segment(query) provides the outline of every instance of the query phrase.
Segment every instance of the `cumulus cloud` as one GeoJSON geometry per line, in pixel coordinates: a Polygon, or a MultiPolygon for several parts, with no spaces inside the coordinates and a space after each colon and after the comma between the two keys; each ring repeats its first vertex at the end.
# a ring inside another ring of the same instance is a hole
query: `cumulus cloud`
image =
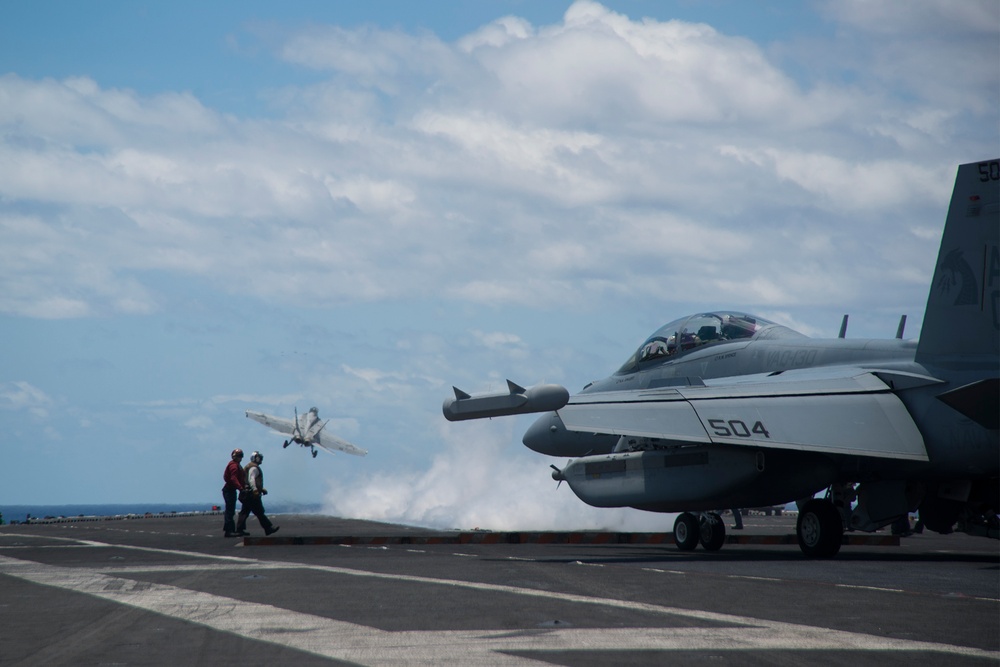
{"type": "MultiPolygon", "coordinates": [[[[842,40],[835,48],[838,61],[849,63],[859,81],[914,96],[914,104],[908,108],[882,96],[879,104],[891,117],[885,126],[903,125],[945,143],[957,131],[956,122],[969,109],[980,115],[1000,101],[1000,72],[996,66],[997,44],[1000,33],[1000,5],[992,0],[972,0],[960,4],[943,0],[918,0],[914,2],[869,3],[861,0],[823,2],[820,6],[823,12],[844,27],[842,40]]],[[[888,129],[889,134],[897,134],[899,129],[888,129]]]]}
{"type": "Polygon", "coordinates": [[[627,124],[663,123],[690,122],[701,124],[756,119],[765,114],[785,116],[800,101],[790,79],[769,63],[759,48],[747,39],[722,35],[708,25],[671,21],[635,21],[593,2],[581,1],[568,8],[563,23],[546,27],[531,35],[501,42],[487,41],[475,50],[468,41],[464,44],[500,82],[502,104],[523,100],[517,112],[550,122],[597,122],[604,125],[613,117],[627,124]]]}
{"type": "MultiPolygon", "coordinates": [[[[634,19],[586,0],[571,5],[560,23],[540,27],[506,16],[449,45],[431,34],[318,26],[289,35],[277,54],[289,62],[331,73],[323,83],[277,93],[287,118],[243,119],[209,109],[187,92],[146,97],[87,78],[29,80],[10,73],[0,78],[0,234],[4,240],[2,311],[31,317],[72,318],[111,312],[149,314],[161,306],[148,272],[183,275],[225,292],[249,294],[266,302],[332,304],[436,295],[482,303],[582,303],[577,285],[586,280],[588,303],[647,293],[664,284],[716,303],[730,297],[735,282],[718,271],[746,275],[763,263],[771,269],[771,284],[748,282],[735,296],[764,305],[812,300],[793,278],[803,267],[785,263],[770,239],[797,226],[786,211],[813,222],[792,232],[802,265],[837,265],[837,255],[886,264],[899,275],[906,261],[852,246],[863,225],[873,248],[902,232],[902,220],[946,197],[947,173],[977,142],[941,148],[968,133],[968,121],[990,113],[970,97],[905,90],[844,85],[835,76],[803,85],[757,44],[702,24],[634,19]],[[852,219],[858,211],[889,220],[852,219]],[[825,226],[825,244],[809,242],[825,226]]],[[[944,87],[961,78],[967,90],[986,91],[995,81],[915,63],[906,71],[944,87]]],[[[830,7],[829,15],[862,36],[880,21],[865,4],[830,7]]],[[[931,31],[942,6],[929,3],[912,17],[917,32],[931,31]]],[[[951,22],[970,31],[976,12],[992,16],[990,8],[976,4],[951,22]]],[[[919,44],[902,38],[891,47],[920,58],[919,44]]],[[[954,68],[965,59],[934,56],[954,68]]],[[[929,218],[918,218],[907,227],[930,226],[929,218]]],[[[876,53],[882,36],[865,44],[876,53]]]]}

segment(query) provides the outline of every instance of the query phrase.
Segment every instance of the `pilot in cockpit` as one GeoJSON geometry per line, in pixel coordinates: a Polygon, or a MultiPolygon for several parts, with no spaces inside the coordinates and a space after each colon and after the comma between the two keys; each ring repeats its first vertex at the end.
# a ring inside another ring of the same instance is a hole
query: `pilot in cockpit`
{"type": "Polygon", "coordinates": [[[676,334],[668,339],[658,338],[649,341],[644,345],[639,358],[640,361],[646,361],[660,357],[673,355],[676,350],[676,334]]]}
{"type": "Polygon", "coordinates": [[[619,374],[637,371],[639,364],[683,356],[687,352],[700,347],[734,340],[751,338],[763,328],[772,327],[773,323],[758,317],[736,312],[711,312],[691,316],[670,322],[653,333],[619,370],[619,374]]]}

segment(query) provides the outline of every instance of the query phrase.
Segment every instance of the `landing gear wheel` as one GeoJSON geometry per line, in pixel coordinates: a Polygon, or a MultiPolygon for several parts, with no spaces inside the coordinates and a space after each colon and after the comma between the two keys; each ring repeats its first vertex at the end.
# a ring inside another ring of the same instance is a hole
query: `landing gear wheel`
{"type": "Polygon", "coordinates": [[[799,513],[797,524],[797,537],[800,548],[807,557],[814,558],[831,558],[839,552],[843,537],[843,524],[840,514],[834,505],[827,500],[813,499],[805,503],[799,513]]]}
{"type": "Polygon", "coordinates": [[[312,457],[315,458],[316,458],[317,454],[317,452],[314,448],[312,451],[312,457]]]}
{"type": "Polygon", "coordinates": [[[695,549],[699,540],[699,522],[697,516],[686,512],[679,515],[675,521],[674,530],[674,536],[678,549],[682,551],[691,551],[695,549]]]}
{"type": "Polygon", "coordinates": [[[707,551],[717,551],[721,549],[725,542],[725,525],[720,515],[716,513],[710,513],[703,516],[700,522],[699,538],[702,545],[707,551]]]}

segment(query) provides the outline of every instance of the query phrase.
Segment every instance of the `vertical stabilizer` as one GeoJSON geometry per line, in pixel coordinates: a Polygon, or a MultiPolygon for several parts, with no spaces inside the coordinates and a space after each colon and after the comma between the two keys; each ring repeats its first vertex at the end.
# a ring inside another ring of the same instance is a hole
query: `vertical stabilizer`
{"type": "Polygon", "coordinates": [[[1000,223],[1000,159],[960,165],[931,285],[916,355],[917,362],[944,365],[975,361],[994,363],[1000,358],[1000,223]]]}

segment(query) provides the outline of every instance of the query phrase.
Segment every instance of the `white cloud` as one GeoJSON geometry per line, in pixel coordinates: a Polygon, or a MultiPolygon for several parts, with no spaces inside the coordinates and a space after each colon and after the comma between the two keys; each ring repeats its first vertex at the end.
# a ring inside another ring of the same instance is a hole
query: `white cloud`
{"type": "Polygon", "coordinates": [[[335,26],[316,26],[292,35],[280,50],[280,55],[284,60],[320,70],[330,70],[336,74],[389,95],[398,96],[436,83],[442,74],[461,77],[461,64],[456,60],[453,49],[431,34],[411,35],[396,31],[385,31],[369,27],[348,30],[335,26]]]}
{"type": "Polygon", "coordinates": [[[360,379],[372,389],[376,391],[383,391],[387,386],[397,385],[407,378],[406,374],[398,372],[387,372],[376,369],[368,368],[354,368],[344,364],[343,370],[346,374],[360,379]]]}
{"type": "Polygon", "coordinates": [[[915,37],[921,38],[931,35],[995,34],[1000,24],[1000,5],[991,0],[970,0],[960,3],[955,3],[948,0],[910,0],[891,2],[874,3],[863,0],[838,0],[825,3],[825,11],[839,20],[860,30],[881,35],[890,34],[908,38],[915,37]]]}
{"type": "Polygon", "coordinates": [[[855,165],[834,156],[772,150],[767,152],[773,163],[774,171],[779,179],[791,181],[813,194],[818,195],[822,204],[846,210],[854,209],[870,211],[874,209],[896,207],[910,202],[916,196],[926,199],[928,203],[945,199],[950,194],[952,183],[945,181],[937,170],[903,161],[872,161],[855,165]]]}
{"type": "Polygon", "coordinates": [[[502,332],[486,332],[479,330],[471,330],[470,332],[474,339],[480,344],[491,349],[516,349],[523,346],[523,342],[519,336],[515,334],[502,332]]]}
{"type": "MultiPolygon", "coordinates": [[[[851,243],[866,221],[851,219],[858,212],[907,218],[907,226],[933,226],[936,216],[912,219],[912,213],[944,201],[956,156],[969,157],[982,139],[954,142],[980,108],[961,97],[912,100],[887,88],[874,94],[829,77],[804,90],[757,45],[702,24],[630,19],[591,1],[570,6],[562,23],[535,28],[516,18],[501,19],[451,46],[432,36],[368,29],[313,28],[289,37],[282,52],[289,61],[336,73],[327,81],[308,89],[286,90],[287,120],[252,120],[216,113],[185,92],[146,97],[85,78],[34,81],[10,75],[0,78],[0,187],[3,248],[4,311],[34,317],[81,317],[110,312],[153,313],[162,300],[147,281],[148,270],[196,278],[211,289],[250,295],[264,301],[321,305],[438,295],[480,303],[579,303],[661,294],[664,284],[713,303],[735,296],[766,303],[815,299],[785,274],[800,273],[769,240],[779,228],[798,249],[796,261],[846,273],[851,243]],[[764,265],[777,272],[735,292],[731,276],[752,274],[764,265]],[[813,221],[811,228],[790,226],[787,210],[813,221]],[[820,227],[830,228],[823,244],[810,242],[820,227]],[[867,147],[873,135],[881,139],[880,152],[867,147]]],[[[856,8],[836,15],[848,25],[868,24],[856,8]]],[[[901,231],[901,224],[890,219],[872,244],[901,231]]],[[[888,274],[901,274],[902,263],[886,257],[888,274]]],[[[945,86],[952,74],[934,69],[930,72],[945,86]]]]}
{"type": "Polygon", "coordinates": [[[860,0],[823,2],[819,7],[831,18],[842,23],[841,42],[835,46],[838,61],[850,66],[859,79],[874,90],[884,88],[898,95],[900,100],[913,97],[907,106],[884,98],[879,104],[884,115],[890,108],[895,123],[902,122],[916,128],[924,127],[942,143],[948,141],[965,112],[986,113],[1000,101],[1000,71],[996,66],[996,47],[1000,34],[1000,5],[993,0],[971,0],[957,4],[946,0],[920,0],[871,3],[860,0]],[[938,118],[947,118],[949,122],[937,124],[938,118]]]}
{"type": "Polygon", "coordinates": [[[5,381],[0,384],[0,409],[10,411],[26,411],[38,418],[44,418],[48,416],[48,410],[54,401],[42,390],[25,381],[5,381]]]}
{"type": "Polygon", "coordinates": [[[534,29],[529,22],[514,15],[500,18],[464,37],[457,43],[460,50],[467,53],[482,47],[500,48],[513,41],[526,39],[533,35],[534,29]]]}
{"type": "Polygon", "coordinates": [[[200,415],[187,420],[182,424],[187,428],[195,430],[206,430],[214,427],[214,423],[212,419],[204,415],[200,415]]]}

